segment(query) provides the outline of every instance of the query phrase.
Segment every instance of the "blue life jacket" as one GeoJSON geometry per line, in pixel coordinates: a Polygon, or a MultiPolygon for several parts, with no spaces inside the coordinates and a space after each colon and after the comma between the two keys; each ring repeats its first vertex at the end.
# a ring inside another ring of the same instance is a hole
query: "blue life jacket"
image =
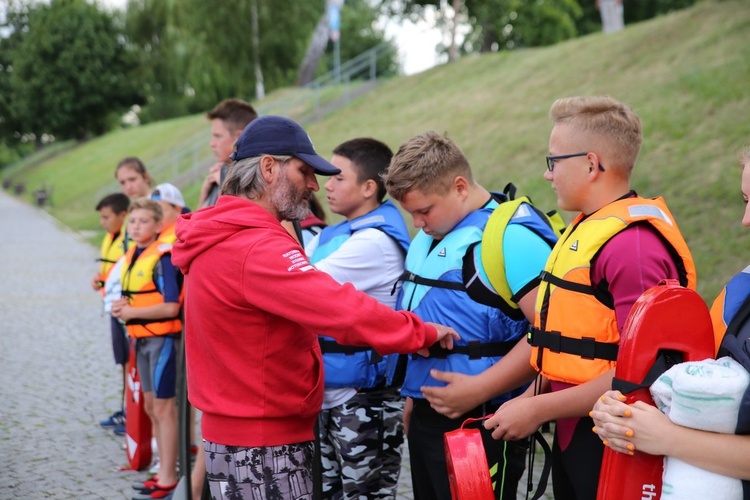
{"type": "MultiPolygon", "coordinates": [[[[343,346],[330,337],[320,336],[321,349],[323,353],[325,372],[325,388],[371,388],[390,383],[386,375],[395,371],[398,355],[381,356],[369,347],[343,346]]],[[[380,230],[397,242],[405,255],[409,247],[409,233],[405,222],[400,212],[392,202],[386,201],[376,209],[355,219],[324,228],[319,237],[319,244],[310,257],[310,262],[314,264],[330,256],[346,242],[354,232],[364,229],[373,228],[380,230]]]]}
{"type": "MultiPolygon", "coordinates": [[[[711,309],[715,332],[719,337],[720,342],[717,357],[730,356],[750,372],[750,265],[733,277],[722,290],[711,309]],[[720,330],[725,326],[724,332],[720,330]]],[[[739,410],[737,426],[735,430],[735,434],[750,434],[750,389],[747,389],[742,398],[739,410]]],[[[743,498],[750,499],[750,481],[743,479],[743,498]]]]}
{"type": "MultiPolygon", "coordinates": [[[[412,311],[425,321],[443,324],[455,328],[461,338],[450,352],[435,346],[430,349],[431,357],[414,356],[408,361],[402,394],[410,397],[423,398],[420,386],[446,386],[429,375],[431,368],[472,375],[481,373],[503,357],[529,329],[529,322],[521,315],[512,317],[502,309],[478,302],[468,294],[465,284],[465,267],[469,259],[475,260],[474,248],[482,239],[486,224],[493,212],[507,197],[493,193],[493,199],[484,207],[469,214],[439,242],[420,231],[413,241],[406,259],[403,287],[399,296],[399,308],[412,311]]],[[[506,224],[517,223],[536,231],[542,226],[549,227],[546,223],[539,224],[535,212],[526,217],[511,217],[506,224]]],[[[526,387],[522,387],[491,400],[495,404],[499,404],[521,393],[526,387]]]]}
{"type": "MultiPolygon", "coordinates": [[[[750,266],[733,277],[724,288],[720,295],[721,301],[717,301],[712,308],[712,314],[715,314],[717,309],[721,311],[726,329],[723,333],[716,357],[730,356],[750,372],[750,266]]],[[[750,434],[750,388],[743,397],[740,409],[736,431],[737,434],[750,434]]]]}

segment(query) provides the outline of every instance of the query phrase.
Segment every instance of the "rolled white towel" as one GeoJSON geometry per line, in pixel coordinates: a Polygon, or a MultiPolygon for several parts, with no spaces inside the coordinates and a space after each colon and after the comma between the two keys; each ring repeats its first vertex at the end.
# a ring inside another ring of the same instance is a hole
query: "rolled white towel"
{"type": "MultiPolygon", "coordinates": [[[[698,362],[688,362],[675,365],[664,373],[651,387],[651,394],[656,404],[673,422],[686,427],[708,431],[727,433],[735,433],[741,400],[750,383],[750,374],[738,363],[727,356],[718,360],[709,359],[698,362]]],[[[662,497],[683,500],[701,500],[711,498],[726,500],[743,500],[743,488],[740,480],[713,473],[693,466],[672,457],[665,457],[663,478],[662,497]]]]}
{"type": "Polygon", "coordinates": [[[655,403],[673,422],[686,427],[714,432],[731,433],[735,432],[739,410],[742,398],[750,383],[750,374],[738,363],[727,356],[718,360],[709,359],[698,362],[679,363],[668,370],[652,385],[651,390],[655,403]]]}
{"type": "Polygon", "coordinates": [[[733,500],[743,500],[743,490],[742,481],[698,468],[673,457],[665,457],[661,498],[679,500],[706,500],[710,499],[733,500]]]}

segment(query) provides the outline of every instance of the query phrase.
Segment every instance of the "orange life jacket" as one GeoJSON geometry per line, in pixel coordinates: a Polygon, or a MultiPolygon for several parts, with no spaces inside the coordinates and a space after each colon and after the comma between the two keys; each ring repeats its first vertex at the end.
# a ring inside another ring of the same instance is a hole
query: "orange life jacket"
{"type": "Polygon", "coordinates": [[[694,290],[696,286],[696,272],[691,254],[671,214],[662,198],[648,199],[633,197],[616,201],[585,218],[581,213],[567,229],[553,250],[542,274],[537,300],[534,326],[529,334],[528,339],[532,346],[531,364],[550,380],[574,384],[585,383],[615,367],[620,336],[613,304],[605,304],[591,284],[591,261],[610,239],[633,223],[648,223],[663,237],[675,259],[681,285],[694,290]]]}
{"type": "MultiPolygon", "coordinates": [[[[132,246],[125,255],[125,259],[121,273],[122,294],[130,299],[130,306],[135,308],[152,306],[164,303],[164,295],[157,289],[155,277],[160,258],[165,254],[171,253],[172,245],[156,240],[143,250],[136,260],[132,261],[137,246],[132,246]]],[[[133,319],[125,322],[129,337],[139,338],[180,333],[183,328],[179,313],[176,317],[157,320],[147,320],[133,319]]],[[[180,303],[182,303],[183,291],[180,295],[180,303]]]]}

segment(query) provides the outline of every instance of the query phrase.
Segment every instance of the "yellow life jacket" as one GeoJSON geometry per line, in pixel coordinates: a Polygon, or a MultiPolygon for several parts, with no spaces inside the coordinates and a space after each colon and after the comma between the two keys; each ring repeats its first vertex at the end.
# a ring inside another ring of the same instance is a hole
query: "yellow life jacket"
{"type": "MultiPolygon", "coordinates": [[[[537,235],[553,248],[566,227],[564,221],[557,211],[543,212],[537,208],[527,196],[516,197],[516,188],[512,183],[508,183],[501,194],[492,193],[498,204],[487,221],[480,241],[470,245],[464,258],[462,273],[466,292],[474,301],[500,309],[510,318],[519,320],[525,318],[518,305],[519,298],[513,294],[506,276],[503,243],[506,229],[512,224],[520,224],[537,235]]],[[[520,291],[521,296],[537,286],[539,280],[535,280],[520,291]]]]}
{"type": "Polygon", "coordinates": [[[159,234],[157,239],[161,242],[171,245],[177,241],[177,237],[175,231],[176,224],[174,223],[169,226],[164,228],[159,234]]]}
{"type": "Polygon", "coordinates": [[[634,223],[648,223],[663,237],[675,259],[681,285],[696,290],[696,273],[692,256],[669,210],[662,198],[648,199],[632,197],[616,201],[585,218],[580,214],[568,228],[554,248],[543,272],[537,300],[534,326],[528,336],[532,349],[531,364],[550,380],[574,384],[585,383],[615,367],[620,336],[613,304],[603,294],[597,293],[591,282],[591,261],[611,238],[634,223]]]}
{"type": "Polygon", "coordinates": [[[125,253],[125,248],[124,239],[125,235],[124,231],[120,231],[116,235],[112,233],[107,233],[103,238],[100,250],[100,257],[97,261],[101,262],[97,279],[100,285],[100,293],[104,296],[104,285],[114,265],[125,253]]]}
{"type": "MultiPolygon", "coordinates": [[[[127,251],[121,272],[122,295],[129,298],[129,305],[135,308],[152,306],[164,303],[164,295],[157,289],[155,276],[160,259],[163,255],[171,252],[172,245],[156,240],[142,251],[138,258],[133,261],[136,245],[134,245],[127,251]]],[[[151,320],[133,319],[126,322],[128,334],[134,338],[139,338],[180,333],[183,328],[179,313],[178,316],[159,320],[151,320]]],[[[179,298],[182,304],[182,291],[179,298]]]]}

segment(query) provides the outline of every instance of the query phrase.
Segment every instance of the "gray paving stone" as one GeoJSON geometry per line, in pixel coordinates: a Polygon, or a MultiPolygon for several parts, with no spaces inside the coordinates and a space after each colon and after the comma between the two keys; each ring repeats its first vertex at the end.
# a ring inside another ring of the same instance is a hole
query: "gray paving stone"
{"type": "Polygon", "coordinates": [[[140,473],[118,470],[127,463],[121,439],[99,427],[97,423],[120,405],[119,369],[113,364],[107,317],[102,314],[99,296],[88,285],[96,269],[97,251],[72,232],[67,230],[42,211],[0,192],[0,388],[0,486],[0,498],[54,498],[113,499],[129,497],[131,483],[140,473]]]}

